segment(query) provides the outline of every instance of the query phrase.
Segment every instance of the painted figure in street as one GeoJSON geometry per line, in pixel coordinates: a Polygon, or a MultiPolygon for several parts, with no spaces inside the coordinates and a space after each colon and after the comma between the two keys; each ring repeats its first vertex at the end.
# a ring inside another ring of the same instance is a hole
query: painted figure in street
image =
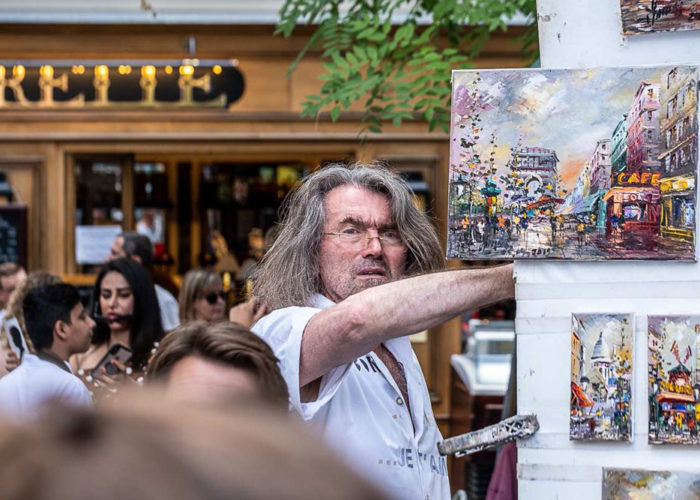
{"type": "Polygon", "coordinates": [[[632,349],[633,337],[633,314],[599,314],[574,314],[572,318],[571,353],[570,440],[597,440],[630,441],[632,436],[631,405],[632,349]]]}
{"type": "Polygon", "coordinates": [[[466,259],[547,258],[582,260],[645,259],[694,261],[697,152],[697,66],[575,70],[474,70],[453,72],[450,168],[448,257],[466,259]],[[464,227],[464,220],[477,221],[476,231],[464,227]]]}
{"type": "Polygon", "coordinates": [[[692,0],[620,0],[623,34],[632,35],[651,32],[666,31],[680,31],[700,29],[700,1],[692,0]]]}
{"type": "Polygon", "coordinates": [[[695,500],[700,497],[700,474],[685,472],[655,471],[603,468],[602,500],[664,499],[685,500],[695,500]]]}
{"type": "Polygon", "coordinates": [[[700,445],[697,426],[700,404],[700,364],[697,359],[700,336],[700,316],[648,316],[649,433],[649,444],[660,444],[667,443],[700,445]]]}

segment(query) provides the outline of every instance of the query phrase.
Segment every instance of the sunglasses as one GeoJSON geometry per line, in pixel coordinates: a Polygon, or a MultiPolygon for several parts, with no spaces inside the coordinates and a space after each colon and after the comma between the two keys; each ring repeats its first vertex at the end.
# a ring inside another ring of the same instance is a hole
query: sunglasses
{"type": "Polygon", "coordinates": [[[227,292],[223,291],[218,291],[220,292],[211,292],[205,295],[204,298],[209,304],[213,305],[217,303],[218,298],[220,298],[225,301],[226,300],[227,292]]]}

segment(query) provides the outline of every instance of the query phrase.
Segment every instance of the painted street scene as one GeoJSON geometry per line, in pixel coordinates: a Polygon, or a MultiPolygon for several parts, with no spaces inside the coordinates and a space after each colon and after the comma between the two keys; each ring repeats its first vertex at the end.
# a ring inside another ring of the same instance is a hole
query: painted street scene
{"type": "Polygon", "coordinates": [[[465,259],[546,258],[585,260],[628,259],[694,260],[697,150],[697,67],[672,67],[581,70],[458,71],[453,73],[450,167],[448,257],[465,259]]]}
{"type": "Polygon", "coordinates": [[[685,500],[697,500],[700,496],[700,474],[685,472],[655,471],[603,468],[603,477],[602,500],[643,500],[662,499],[685,500]]]}
{"type": "Polygon", "coordinates": [[[650,32],[663,31],[676,31],[700,29],[700,1],[694,0],[620,0],[623,31],[624,35],[631,35],[650,32]]]}
{"type": "Polygon", "coordinates": [[[649,441],[650,445],[667,443],[691,445],[699,444],[697,425],[700,418],[700,364],[698,360],[698,343],[700,336],[700,316],[648,316],[649,441]]]}
{"type": "Polygon", "coordinates": [[[573,314],[572,319],[571,352],[570,440],[597,440],[630,441],[632,436],[631,403],[631,390],[633,339],[633,314],[573,314]]]}

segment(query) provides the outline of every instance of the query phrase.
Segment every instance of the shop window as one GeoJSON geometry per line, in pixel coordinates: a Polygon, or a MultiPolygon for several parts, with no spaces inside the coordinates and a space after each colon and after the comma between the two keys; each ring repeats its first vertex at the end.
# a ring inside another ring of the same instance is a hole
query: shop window
{"type": "Polygon", "coordinates": [[[626,221],[641,221],[643,216],[643,209],[639,204],[635,203],[628,204],[623,204],[622,208],[623,216],[626,221]]]}
{"type": "Polygon", "coordinates": [[[139,233],[148,237],[154,245],[155,256],[157,261],[163,260],[170,261],[173,259],[167,254],[166,245],[166,229],[168,213],[174,206],[168,195],[168,178],[165,163],[135,163],[133,168],[134,176],[134,229],[139,233]]]}
{"type": "Polygon", "coordinates": [[[75,195],[75,224],[74,241],[75,260],[81,272],[91,272],[105,260],[109,253],[110,245],[115,235],[122,231],[125,223],[124,199],[128,194],[130,183],[129,173],[131,165],[129,157],[92,157],[76,158],[74,163],[75,195]]]}
{"type": "Polygon", "coordinates": [[[671,225],[675,227],[690,228],[694,228],[695,218],[695,203],[692,196],[676,196],[672,198],[672,218],[671,225]]]}
{"type": "Polygon", "coordinates": [[[223,274],[228,273],[232,281],[237,281],[241,285],[248,280],[256,262],[263,256],[265,236],[270,236],[270,230],[276,222],[280,205],[287,194],[309,170],[305,164],[257,164],[211,163],[203,166],[200,181],[199,205],[202,231],[200,265],[212,265],[223,274]]]}

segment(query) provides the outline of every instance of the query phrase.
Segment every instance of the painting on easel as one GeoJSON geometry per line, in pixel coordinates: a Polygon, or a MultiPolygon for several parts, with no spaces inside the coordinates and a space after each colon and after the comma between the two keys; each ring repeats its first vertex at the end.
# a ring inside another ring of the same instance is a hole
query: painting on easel
{"type": "Polygon", "coordinates": [[[454,71],[453,80],[448,216],[448,258],[467,259],[674,260],[695,261],[695,227],[697,151],[697,67],[690,66],[574,70],[492,70],[454,71]]]}

